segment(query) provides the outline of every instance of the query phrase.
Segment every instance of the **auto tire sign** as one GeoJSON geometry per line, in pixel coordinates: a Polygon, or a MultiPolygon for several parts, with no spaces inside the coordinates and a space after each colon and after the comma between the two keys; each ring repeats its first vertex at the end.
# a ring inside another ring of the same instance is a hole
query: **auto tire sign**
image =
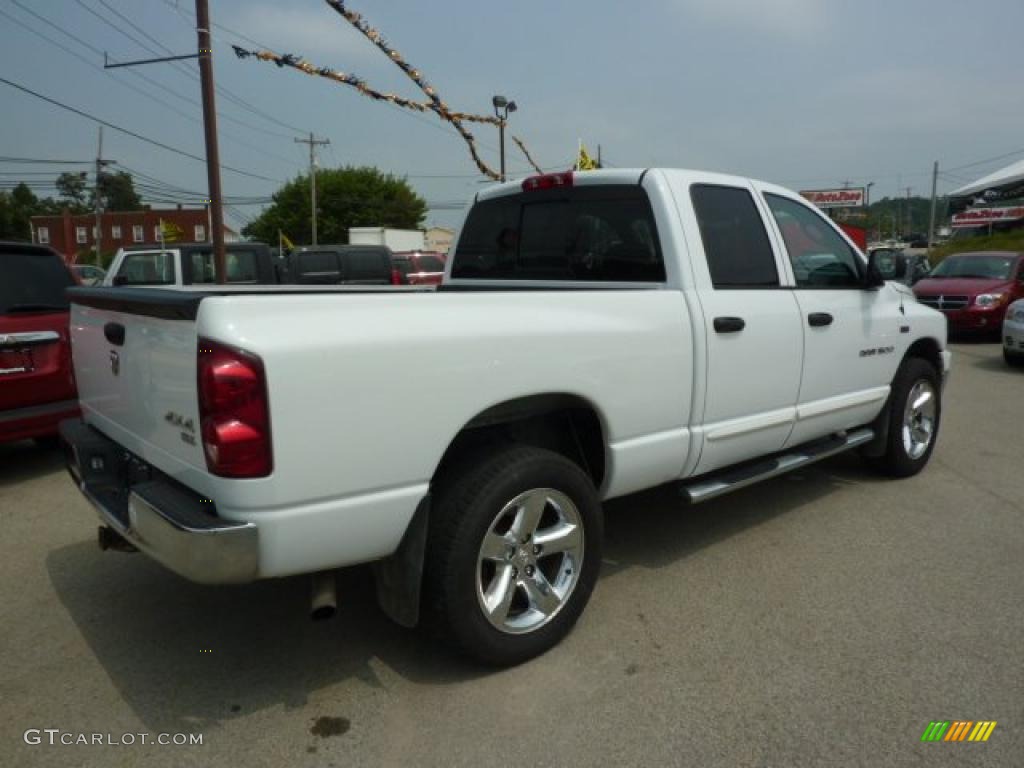
{"type": "Polygon", "coordinates": [[[864,207],[865,198],[865,188],[845,188],[843,189],[819,190],[808,190],[799,192],[803,197],[821,209],[832,208],[864,207]]]}

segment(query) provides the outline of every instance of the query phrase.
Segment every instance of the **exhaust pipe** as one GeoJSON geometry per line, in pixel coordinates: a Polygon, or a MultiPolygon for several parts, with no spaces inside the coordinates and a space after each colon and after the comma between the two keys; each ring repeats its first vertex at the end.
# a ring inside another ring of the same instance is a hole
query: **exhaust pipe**
{"type": "Polygon", "coordinates": [[[335,615],[337,603],[335,573],[331,571],[324,571],[312,574],[311,581],[312,590],[311,617],[315,622],[329,619],[335,615]]]}

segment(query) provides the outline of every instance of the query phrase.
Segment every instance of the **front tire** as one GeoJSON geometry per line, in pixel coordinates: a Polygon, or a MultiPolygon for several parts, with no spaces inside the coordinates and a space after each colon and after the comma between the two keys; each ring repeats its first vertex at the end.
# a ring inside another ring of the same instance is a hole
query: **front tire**
{"type": "Polygon", "coordinates": [[[1011,367],[1024,367],[1024,355],[1009,352],[1004,346],[1003,353],[1004,359],[1007,365],[1011,367]]]}
{"type": "Polygon", "coordinates": [[[448,473],[450,480],[438,487],[429,531],[425,578],[427,617],[444,639],[481,662],[502,666],[519,664],[544,652],[560,642],[578,620],[594,588],[600,568],[603,532],[600,502],[590,477],[576,464],[552,451],[518,445],[499,448],[448,473]]]}
{"type": "Polygon", "coordinates": [[[885,453],[868,461],[876,470],[894,477],[908,477],[919,473],[929,461],[938,433],[941,415],[941,384],[938,372],[932,364],[920,358],[908,358],[903,361],[894,379],[890,396],[888,435],[885,453]]]}

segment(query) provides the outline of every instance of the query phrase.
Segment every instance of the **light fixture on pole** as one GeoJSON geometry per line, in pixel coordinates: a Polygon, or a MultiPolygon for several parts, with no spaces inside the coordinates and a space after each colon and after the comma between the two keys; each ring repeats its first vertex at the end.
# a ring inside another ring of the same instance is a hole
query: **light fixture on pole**
{"type": "Polygon", "coordinates": [[[506,181],[505,148],[504,136],[505,128],[509,114],[516,111],[517,107],[516,103],[500,95],[495,95],[492,99],[495,115],[498,119],[499,137],[500,169],[500,179],[502,182],[506,181]]]}

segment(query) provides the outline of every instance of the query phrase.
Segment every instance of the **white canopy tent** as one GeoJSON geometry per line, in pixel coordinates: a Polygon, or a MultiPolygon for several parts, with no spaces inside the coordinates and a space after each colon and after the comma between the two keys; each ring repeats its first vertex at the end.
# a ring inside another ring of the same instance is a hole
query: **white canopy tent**
{"type": "Polygon", "coordinates": [[[987,190],[1021,182],[1024,182],[1024,160],[1021,160],[971,183],[950,192],[950,197],[965,197],[981,193],[987,190]]]}

